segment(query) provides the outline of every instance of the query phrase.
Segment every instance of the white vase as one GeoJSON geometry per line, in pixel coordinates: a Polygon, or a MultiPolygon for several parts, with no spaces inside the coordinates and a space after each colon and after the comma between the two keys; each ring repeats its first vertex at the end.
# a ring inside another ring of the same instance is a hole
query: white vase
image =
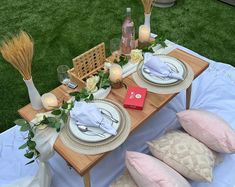
{"type": "Polygon", "coordinates": [[[41,97],[39,93],[34,85],[32,78],[28,80],[24,80],[25,83],[27,87],[30,101],[33,109],[38,110],[42,109],[42,104],[41,97]]]}
{"type": "Polygon", "coordinates": [[[144,14],[145,16],[144,26],[145,24],[150,30],[151,32],[150,23],[150,19],[151,13],[149,14],[144,14]]]}

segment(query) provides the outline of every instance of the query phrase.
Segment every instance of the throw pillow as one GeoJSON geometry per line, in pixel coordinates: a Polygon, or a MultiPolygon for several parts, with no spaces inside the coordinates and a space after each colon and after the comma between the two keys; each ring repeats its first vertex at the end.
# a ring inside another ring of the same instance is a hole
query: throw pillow
{"type": "Polygon", "coordinates": [[[128,171],[126,171],[126,172],[115,180],[109,187],[138,187],[130,175],[128,171]]]}
{"type": "Polygon", "coordinates": [[[208,146],[210,148],[218,152],[229,153],[235,153],[235,133],[225,121],[219,117],[212,113],[206,111],[194,110],[188,110],[181,112],[177,113],[177,116],[183,128],[191,135],[208,146]]]}
{"type": "Polygon", "coordinates": [[[205,181],[212,182],[212,175],[213,168],[216,163],[216,155],[210,149],[200,142],[186,133],[179,131],[171,131],[158,139],[150,142],[147,142],[150,150],[153,155],[164,162],[187,178],[197,181],[205,181]]]}
{"type": "Polygon", "coordinates": [[[178,187],[190,187],[190,185],[181,175],[171,168],[159,160],[151,156],[140,153],[134,152],[126,152],[126,165],[128,169],[130,174],[134,180],[136,184],[140,187],[173,187],[171,186],[178,187]]]}

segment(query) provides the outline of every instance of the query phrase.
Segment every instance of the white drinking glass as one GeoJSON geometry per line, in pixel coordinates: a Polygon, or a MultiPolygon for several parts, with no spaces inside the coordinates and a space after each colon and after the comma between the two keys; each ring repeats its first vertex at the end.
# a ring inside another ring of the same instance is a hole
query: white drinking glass
{"type": "Polygon", "coordinates": [[[110,40],[110,51],[113,57],[113,59],[114,59],[118,60],[120,56],[121,52],[120,47],[120,41],[121,43],[120,38],[114,38],[110,40]]]}
{"type": "Polygon", "coordinates": [[[57,68],[57,73],[59,82],[61,82],[63,84],[67,85],[69,82],[69,77],[68,73],[69,67],[66,65],[59,65],[57,68]]]}

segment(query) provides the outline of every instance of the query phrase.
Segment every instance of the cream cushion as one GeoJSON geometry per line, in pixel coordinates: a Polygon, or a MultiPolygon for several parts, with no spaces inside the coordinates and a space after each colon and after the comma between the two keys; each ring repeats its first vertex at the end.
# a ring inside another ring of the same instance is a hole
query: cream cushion
{"type": "Polygon", "coordinates": [[[184,176],[190,179],[197,181],[206,181],[211,182],[213,177],[212,174],[213,168],[216,162],[216,157],[215,153],[197,140],[186,133],[179,131],[171,131],[166,134],[159,138],[159,139],[148,142],[149,148],[152,154],[157,158],[161,160],[176,170],[184,176]]]}
{"type": "Polygon", "coordinates": [[[109,187],[138,187],[130,175],[128,171],[126,171],[126,172],[115,180],[109,187]]]}
{"type": "Polygon", "coordinates": [[[209,148],[218,152],[227,153],[235,153],[235,133],[232,128],[230,128],[229,124],[226,122],[221,118],[212,113],[207,111],[197,110],[187,110],[177,113],[177,115],[178,119],[182,126],[189,134],[197,139],[202,142],[209,147],[209,148]]]}
{"type": "Polygon", "coordinates": [[[130,174],[134,180],[138,187],[190,187],[190,184],[181,175],[161,161],[151,156],[142,153],[126,151],[126,167],[127,167],[130,174]]]}

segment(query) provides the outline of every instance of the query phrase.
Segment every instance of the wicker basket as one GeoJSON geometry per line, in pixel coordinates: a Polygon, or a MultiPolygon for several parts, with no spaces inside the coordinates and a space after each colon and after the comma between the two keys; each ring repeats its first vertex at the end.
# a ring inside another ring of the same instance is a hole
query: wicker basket
{"type": "Polygon", "coordinates": [[[70,69],[68,72],[71,81],[72,81],[77,83],[79,87],[84,87],[86,79],[90,77],[92,75],[96,74],[99,70],[103,69],[105,60],[106,59],[105,50],[105,45],[106,44],[102,43],[98,45],[82,54],[72,60],[74,68],[70,69]]]}

